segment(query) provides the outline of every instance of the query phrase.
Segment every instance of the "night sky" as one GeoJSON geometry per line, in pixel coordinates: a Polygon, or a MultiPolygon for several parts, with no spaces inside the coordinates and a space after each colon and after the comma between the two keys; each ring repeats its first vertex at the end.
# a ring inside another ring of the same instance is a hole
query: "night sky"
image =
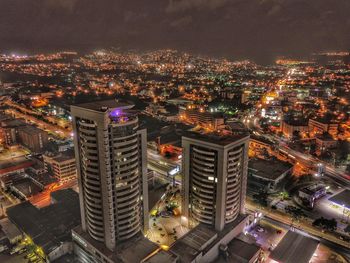
{"type": "Polygon", "coordinates": [[[83,51],[88,51],[100,48],[120,47],[124,49],[151,50],[162,48],[171,48],[218,57],[224,56],[232,60],[248,58],[262,63],[274,60],[276,56],[287,55],[302,56],[314,51],[343,50],[350,50],[350,0],[122,0],[0,0],[0,52],[43,52],[61,49],[73,49],[83,51]]]}

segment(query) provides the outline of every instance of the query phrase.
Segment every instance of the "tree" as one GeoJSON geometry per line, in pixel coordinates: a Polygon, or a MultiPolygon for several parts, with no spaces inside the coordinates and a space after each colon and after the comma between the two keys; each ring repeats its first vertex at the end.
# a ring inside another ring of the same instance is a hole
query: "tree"
{"type": "Polygon", "coordinates": [[[285,200],[289,198],[289,196],[288,192],[284,191],[285,192],[280,192],[280,194],[279,195],[282,200],[285,200]]]}
{"type": "Polygon", "coordinates": [[[285,209],[287,213],[289,213],[293,218],[297,220],[305,216],[305,215],[301,208],[296,207],[292,206],[287,206],[285,209]]]}
{"type": "Polygon", "coordinates": [[[265,192],[260,192],[258,193],[253,195],[253,199],[259,204],[266,207],[268,204],[268,200],[267,202],[268,196],[269,195],[265,192]]]}
{"type": "Polygon", "coordinates": [[[334,218],[330,219],[327,219],[323,217],[317,219],[312,223],[314,227],[315,226],[323,228],[325,230],[331,231],[335,231],[337,228],[337,222],[334,218]]]}

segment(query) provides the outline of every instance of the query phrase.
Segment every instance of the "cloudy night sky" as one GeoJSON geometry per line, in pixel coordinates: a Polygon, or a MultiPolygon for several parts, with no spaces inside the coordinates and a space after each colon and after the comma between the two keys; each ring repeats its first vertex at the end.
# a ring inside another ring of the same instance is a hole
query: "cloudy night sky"
{"type": "Polygon", "coordinates": [[[233,60],[248,58],[262,63],[269,62],[278,56],[285,55],[302,56],[315,51],[350,50],[350,0],[129,0],[125,1],[119,0],[0,0],[0,52],[43,52],[64,49],[83,51],[89,51],[101,48],[120,47],[124,49],[151,50],[162,48],[170,48],[218,57],[223,56],[233,60]]]}

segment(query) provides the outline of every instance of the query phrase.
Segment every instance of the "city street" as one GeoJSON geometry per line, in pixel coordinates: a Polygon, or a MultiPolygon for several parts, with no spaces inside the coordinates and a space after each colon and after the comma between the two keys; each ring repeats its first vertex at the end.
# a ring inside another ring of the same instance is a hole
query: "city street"
{"type": "Polygon", "coordinates": [[[296,221],[291,218],[291,216],[282,213],[259,207],[247,201],[246,205],[247,209],[251,211],[258,211],[262,213],[265,218],[274,224],[278,226],[282,226],[290,228],[293,227],[294,230],[299,232],[304,235],[311,236],[315,238],[324,244],[332,248],[336,249],[336,251],[345,255],[350,259],[350,246],[349,242],[341,240],[337,237],[328,232],[323,233],[320,229],[316,228],[311,225],[312,221],[305,220],[301,221],[296,221]]]}
{"type": "Polygon", "coordinates": [[[47,187],[47,189],[40,193],[28,199],[34,205],[40,208],[44,207],[50,204],[50,196],[51,192],[56,191],[62,189],[68,188],[72,188],[76,187],[78,183],[77,180],[72,180],[62,184],[54,183],[51,185],[47,187]]]}

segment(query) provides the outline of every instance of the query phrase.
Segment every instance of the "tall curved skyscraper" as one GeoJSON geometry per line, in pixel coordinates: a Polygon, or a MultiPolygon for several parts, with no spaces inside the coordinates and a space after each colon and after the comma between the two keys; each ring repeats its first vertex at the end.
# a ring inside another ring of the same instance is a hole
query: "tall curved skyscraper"
{"type": "MultiPolygon", "coordinates": [[[[80,202],[82,221],[81,231],[95,242],[103,244],[109,251],[114,251],[118,243],[130,239],[148,227],[148,193],[146,171],[146,131],[139,129],[137,115],[130,110],[134,106],[124,102],[109,100],[82,104],[75,106],[71,106],[71,113],[73,121],[74,140],[78,174],[80,202]]],[[[77,233],[73,232],[73,238],[85,245],[77,233]]],[[[94,262],[89,259],[89,255],[82,252],[81,257],[86,257],[86,261],[81,262],[94,262]]]]}
{"type": "Polygon", "coordinates": [[[182,183],[183,189],[183,214],[190,222],[197,223],[201,223],[215,227],[216,230],[220,231],[228,224],[232,222],[237,218],[239,214],[244,214],[244,206],[246,193],[247,173],[248,152],[249,134],[242,134],[225,136],[213,134],[201,134],[194,132],[189,132],[182,137],[183,157],[183,179],[182,183]]]}

